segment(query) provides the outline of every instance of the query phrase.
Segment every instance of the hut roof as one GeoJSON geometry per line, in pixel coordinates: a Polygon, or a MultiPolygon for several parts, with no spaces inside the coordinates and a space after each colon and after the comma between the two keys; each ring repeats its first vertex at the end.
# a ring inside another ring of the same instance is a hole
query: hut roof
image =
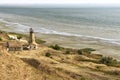
{"type": "Polygon", "coordinates": [[[9,47],[22,47],[23,43],[22,43],[18,41],[9,41],[8,43],[9,47]]]}

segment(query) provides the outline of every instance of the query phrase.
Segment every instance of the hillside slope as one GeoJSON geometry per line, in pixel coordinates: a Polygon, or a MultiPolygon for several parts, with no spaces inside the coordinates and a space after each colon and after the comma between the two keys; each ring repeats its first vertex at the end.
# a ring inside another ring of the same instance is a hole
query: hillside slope
{"type": "Polygon", "coordinates": [[[90,55],[93,57],[88,57],[84,55],[80,55],[73,53],[75,54],[65,54],[64,51],[57,51],[52,49],[45,46],[38,46],[40,47],[36,50],[25,51],[19,52],[10,52],[13,54],[17,57],[21,58],[22,60],[33,67],[34,67],[38,70],[44,72],[46,76],[46,80],[120,80],[120,68],[118,67],[107,66],[107,65],[95,63],[94,60],[93,55],[90,55]],[[46,56],[46,52],[47,54],[48,52],[52,55],[48,56],[46,56]]]}
{"type": "MultiPolygon", "coordinates": [[[[90,48],[82,49],[78,50],[79,49],[72,49],[60,47],[58,45],[56,46],[49,46],[49,47],[43,44],[38,45],[38,49],[36,50],[31,50],[15,51],[11,51],[7,52],[3,45],[7,41],[11,41],[3,36],[3,41],[0,41],[0,80],[120,80],[120,65],[118,66],[113,66],[107,65],[103,63],[99,63],[99,60],[103,58],[103,56],[98,54],[93,54],[88,50],[92,51],[90,50],[94,51],[94,50],[90,48]],[[82,50],[82,52],[80,51],[82,50]]],[[[113,61],[116,62],[116,60],[113,61]]]]}
{"type": "Polygon", "coordinates": [[[21,59],[12,55],[9,53],[8,53],[4,50],[3,52],[3,49],[0,53],[0,80],[58,80],[56,79],[63,80],[75,80],[66,75],[64,75],[64,73],[58,71],[58,72],[53,68],[52,68],[48,65],[45,63],[41,63],[36,60],[32,58],[21,58],[21,59]]]}
{"type": "Polygon", "coordinates": [[[38,80],[35,78],[39,78],[37,77],[39,76],[37,71],[33,68],[27,64],[20,60],[20,59],[13,56],[8,53],[4,52],[5,53],[0,52],[0,80],[38,80]]]}

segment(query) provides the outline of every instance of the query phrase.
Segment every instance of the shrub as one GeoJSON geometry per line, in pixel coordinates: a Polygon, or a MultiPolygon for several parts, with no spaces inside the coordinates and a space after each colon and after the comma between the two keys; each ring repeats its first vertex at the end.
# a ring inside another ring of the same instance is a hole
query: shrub
{"type": "Polygon", "coordinates": [[[62,48],[60,46],[56,44],[56,45],[53,46],[52,44],[50,47],[56,50],[60,50],[62,48]]]}
{"type": "Polygon", "coordinates": [[[79,52],[77,53],[81,55],[82,54],[82,50],[79,49],[77,52],[79,52]]]}
{"type": "Polygon", "coordinates": [[[99,62],[103,64],[105,64],[109,66],[118,66],[118,64],[117,60],[112,58],[113,57],[102,57],[99,62]]]}
{"type": "Polygon", "coordinates": [[[66,54],[70,54],[70,51],[68,50],[64,53],[66,54]]]}
{"type": "Polygon", "coordinates": [[[36,43],[41,44],[42,43],[44,43],[47,42],[40,39],[36,39],[36,43]]]}
{"type": "Polygon", "coordinates": [[[48,51],[45,55],[46,57],[50,57],[51,55],[48,51]]]}
{"type": "Polygon", "coordinates": [[[0,36],[0,41],[2,41],[3,40],[0,36]]]}
{"type": "Polygon", "coordinates": [[[19,35],[18,37],[17,35],[17,39],[19,39],[19,40],[23,37],[19,35]]]}
{"type": "Polygon", "coordinates": [[[95,51],[95,49],[89,48],[83,48],[85,49],[80,49],[76,52],[79,52],[77,53],[81,55],[81,54],[85,53],[89,54],[93,51],[95,51]]]}
{"type": "Polygon", "coordinates": [[[95,51],[95,49],[89,48],[86,48],[82,49],[82,51],[90,53],[93,51],[95,51]]]}

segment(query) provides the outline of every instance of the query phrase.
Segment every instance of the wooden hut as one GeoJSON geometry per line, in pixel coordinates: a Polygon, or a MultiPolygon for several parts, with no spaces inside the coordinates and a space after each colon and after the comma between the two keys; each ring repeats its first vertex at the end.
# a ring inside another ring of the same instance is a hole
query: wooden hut
{"type": "Polygon", "coordinates": [[[22,51],[23,49],[22,43],[21,43],[17,41],[9,41],[11,42],[7,42],[6,45],[7,51],[22,51]]]}

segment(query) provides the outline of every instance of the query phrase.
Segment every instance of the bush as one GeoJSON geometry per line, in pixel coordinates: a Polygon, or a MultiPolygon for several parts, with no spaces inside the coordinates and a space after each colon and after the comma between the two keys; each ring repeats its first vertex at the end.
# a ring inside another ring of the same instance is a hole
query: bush
{"type": "Polygon", "coordinates": [[[68,50],[64,53],[66,54],[70,54],[70,51],[68,50]]]}
{"type": "Polygon", "coordinates": [[[45,55],[46,57],[50,57],[51,55],[48,51],[45,55]]]}
{"type": "Polygon", "coordinates": [[[56,44],[57,45],[52,46],[54,45],[50,46],[50,47],[56,50],[60,50],[62,48],[60,46],[56,44]]]}
{"type": "Polygon", "coordinates": [[[19,35],[18,37],[17,35],[17,39],[19,39],[19,40],[23,37],[19,35]]]}
{"type": "Polygon", "coordinates": [[[47,42],[40,39],[36,39],[36,43],[41,44],[47,42]]]}
{"type": "Polygon", "coordinates": [[[0,36],[0,41],[2,41],[3,40],[0,36]]]}
{"type": "Polygon", "coordinates": [[[103,64],[105,64],[109,66],[118,66],[118,64],[117,60],[112,58],[113,57],[102,57],[99,62],[103,64]]]}
{"type": "Polygon", "coordinates": [[[79,49],[77,52],[78,52],[78,54],[82,55],[82,50],[79,49]]]}
{"type": "Polygon", "coordinates": [[[89,48],[86,48],[82,49],[82,51],[90,53],[93,51],[95,51],[95,49],[89,48]]]}
{"type": "Polygon", "coordinates": [[[85,53],[89,54],[93,51],[95,51],[95,49],[89,48],[83,48],[85,49],[80,49],[76,52],[79,52],[77,53],[81,55],[81,54],[85,53]]]}

